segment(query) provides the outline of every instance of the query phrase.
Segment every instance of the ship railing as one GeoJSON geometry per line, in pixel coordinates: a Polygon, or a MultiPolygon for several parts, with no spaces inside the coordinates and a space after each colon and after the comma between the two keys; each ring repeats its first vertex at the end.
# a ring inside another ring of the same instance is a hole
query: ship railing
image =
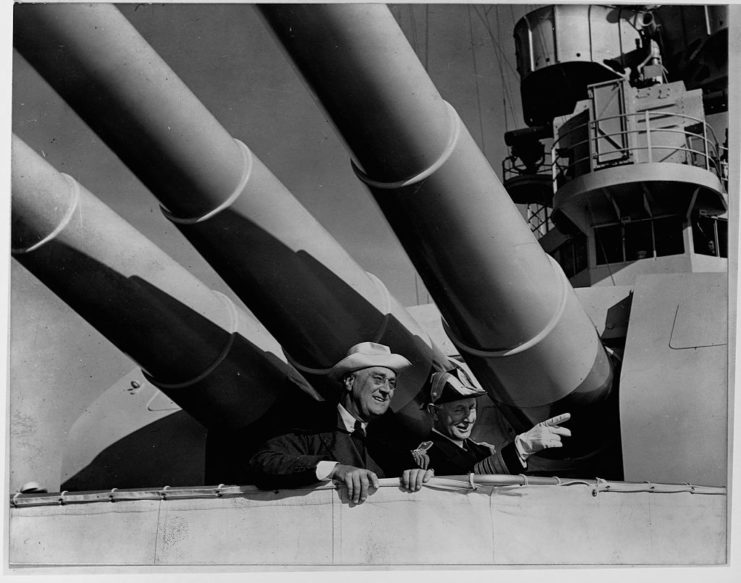
{"type": "Polygon", "coordinates": [[[523,162],[521,159],[513,155],[506,158],[502,161],[502,178],[503,182],[520,176],[545,175],[550,175],[552,166],[552,152],[545,152],[544,156],[538,163],[534,170],[523,162]]]}
{"type": "Polygon", "coordinates": [[[728,157],[729,153],[729,149],[727,145],[721,145],[719,148],[720,174],[723,185],[726,192],[728,192],[729,170],[728,157]]]}
{"type": "MultiPolygon", "coordinates": [[[[524,176],[536,176],[551,177],[552,155],[550,151],[546,151],[543,157],[536,166],[528,166],[519,158],[513,155],[506,158],[502,161],[502,180],[506,187],[507,181],[524,176]]],[[[551,219],[552,209],[548,205],[536,203],[528,203],[526,207],[526,219],[533,234],[539,239],[555,227],[551,219]]]]}
{"type": "Polygon", "coordinates": [[[552,209],[546,205],[534,203],[529,203],[526,210],[527,216],[527,221],[532,233],[539,239],[553,229],[554,225],[551,219],[552,209]]]}
{"type": "MultiPolygon", "coordinates": [[[[182,500],[234,498],[257,498],[263,500],[272,496],[277,500],[291,495],[304,496],[307,491],[330,490],[345,491],[344,485],[327,482],[326,483],[290,489],[261,490],[252,485],[231,485],[223,484],[206,486],[138,488],[86,491],[43,493],[14,493],[9,496],[10,508],[21,508],[48,506],[58,507],[97,503],[120,503],[142,501],[157,501],[164,502],[182,500]]],[[[582,486],[591,489],[593,497],[600,493],[634,493],[727,495],[727,489],[723,486],[697,485],[688,482],[680,484],[663,483],[610,481],[600,478],[568,478],[497,474],[469,474],[434,477],[424,484],[426,489],[457,491],[475,490],[481,487],[503,488],[508,487],[549,486],[561,487],[582,486]]],[[[379,478],[379,488],[399,488],[399,478],[379,478]]]]}
{"type": "Polygon", "coordinates": [[[552,162],[551,168],[554,191],[576,177],[615,166],[646,163],[674,163],[698,167],[714,173],[723,182],[722,149],[711,126],[702,119],[672,111],[642,111],[589,120],[559,133],[552,146],[551,156],[552,162]],[[616,131],[604,131],[608,125],[621,128],[616,131]],[[656,126],[662,121],[672,121],[671,125],[656,126]]]}

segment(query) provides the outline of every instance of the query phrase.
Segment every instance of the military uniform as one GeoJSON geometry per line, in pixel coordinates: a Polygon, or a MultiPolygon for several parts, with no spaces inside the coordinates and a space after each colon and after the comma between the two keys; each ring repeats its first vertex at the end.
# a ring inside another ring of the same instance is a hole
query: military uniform
{"type": "MultiPolygon", "coordinates": [[[[518,458],[514,443],[507,444],[503,449],[493,454],[488,446],[479,444],[469,439],[464,440],[464,448],[460,447],[452,441],[440,433],[433,431],[430,437],[432,445],[426,452],[429,459],[428,467],[434,470],[437,476],[477,473],[515,474],[523,472],[523,467],[518,458]],[[490,458],[485,467],[474,467],[487,458],[490,458]]],[[[422,464],[417,464],[422,468],[422,464]]]]}

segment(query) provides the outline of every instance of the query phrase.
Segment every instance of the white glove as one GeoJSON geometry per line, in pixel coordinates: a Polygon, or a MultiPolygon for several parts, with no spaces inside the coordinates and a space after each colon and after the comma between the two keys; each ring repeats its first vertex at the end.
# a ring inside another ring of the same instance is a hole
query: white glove
{"type": "Polygon", "coordinates": [[[538,452],[544,449],[562,447],[561,436],[567,437],[571,435],[571,431],[567,428],[558,426],[571,418],[570,413],[565,413],[546,420],[536,425],[528,431],[515,437],[515,446],[522,460],[525,461],[529,456],[538,452]]]}

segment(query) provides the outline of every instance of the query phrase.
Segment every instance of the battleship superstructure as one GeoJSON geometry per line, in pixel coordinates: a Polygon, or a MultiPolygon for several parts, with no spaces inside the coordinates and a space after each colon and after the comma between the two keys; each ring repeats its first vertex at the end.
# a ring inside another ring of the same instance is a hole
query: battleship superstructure
{"type": "MultiPolygon", "coordinates": [[[[412,545],[402,550],[383,545],[352,552],[361,511],[380,536],[387,527],[371,509],[346,509],[327,487],[301,494],[320,508],[299,513],[290,492],[264,493],[223,483],[244,483],[233,462],[300,412],[306,399],[333,398],[325,373],[350,344],[370,338],[390,345],[414,362],[392,404],[395,420],[416,440],[429,429],[420,408],[426,377],[462,357],[492,398],[477,428],[479,437],[500,442],[555,413],[572,412],[574,437],[564,449],[533,459],[526,476],[437,481],[438,487],[478,490],[464,498],[445,492],[422,492],[416,499],[432,513],[423,519],[398,493],[378,492],[374,500],[434,530],[434,507],[465,505],[470,513],[509,511],[494,500],[513,486],[535,488],[529,511],[517,501],[514,512],[524,518],[541,503],[568,504],[565,485],[589,488],[592,503],[574,502],[571,520],[602,526],[632,502],[602,502],[599,492],[619,493],[653,509],[612,530],[613,544],[637,541],[618,553],[616,562],[722,562],[725,551],[725,493],[727,437],[727,150],[705,118],[725,108],[725,7],[670,7],[550,6],[530,11],[514,27],[526,127],[506,134],[511,151],[501,184],[455,110],[443,100],[387,9],[381,5],[261,6],[260,11],[351,151],[354,173],[367,185],[426,285],[435,303],[404,310],[377,278],[364,273],[245,144],[234,139],[115,8],[103,5],[18,5],[15,16],[16,48],[157,197],[165,215],[226,281],[249,311],[200,283],[70,177],[61,174],[16,137],[13,152],[13,245],[16,258],[142,368],[102,394],[70,429],[63,495],[14,494],[10,534],[38,539],[45,556],[22,542],[13,547],[11,562],[105,562],[114,555],[75,550],[38,532],[39,521],[51,519],[54,532],[116,528],[108,503],[117,502],[115,515],[142,510],[152,521],[147,535],[164,542],[153,558],[135,544],[122,562],[182,563],[194,559],[189,543],[172,536],[176,523],[189,532],[240,508],[236,521],[276,521],[301,541],[303,528],[329,529],[332,551],[316,546],[291,555],[273,548],[270,536],[242,554],[225,546],[210,561],[258,563],[547,562],[501,544],[494,526],[473,521],[470,532],[492,529],[492,541],[444,558],[412,545]],[[194,442],[191,416],[209,430],[202,482],[185,483],[204,450],[188,462],[187,446],[194,442]],[[164,448],[166,466],[157,469],[124,456],[146,446],[164,448]],[[641,537],[660,534],[673,540],[658,551],[641,547],[641,537]],[[168,504],[175,514],[154,520],[147,509],[168,504]],[[706,26],[675,34],[678,24],[702,19],[706,26]],[[49,503],[68,506],[69,514],[44,515],[49,503]],[[180,416],[162,433],[146,429],[180,416]],[[180,483],[158,484],[167,470],[180,483]],[[526,222],[510,199],[526,207],[526,222]],[[176,413],[164,394],[188,414],[176,413]],[[680,519],[671,504],[685,505],[680,519]]],[[[613,550],[583,544],[564,549],[557,562],[608,562],[613,550]]]]}

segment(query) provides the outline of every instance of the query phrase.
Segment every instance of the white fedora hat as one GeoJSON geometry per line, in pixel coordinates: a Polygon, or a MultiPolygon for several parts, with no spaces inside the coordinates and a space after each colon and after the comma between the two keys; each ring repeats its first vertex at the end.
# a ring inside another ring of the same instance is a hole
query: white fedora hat
{"type": "Polygon", "coordinates": [[[339,380],[347,373],[366,368],[378,366],[385,367],[398,372],[407,367],[411,366],[411,362],[401,355],[392,353],[388,346],[372,342],[362,342],[351,347],[344,358],[334,365],[330,371],[329,376],[339,380]]]}

